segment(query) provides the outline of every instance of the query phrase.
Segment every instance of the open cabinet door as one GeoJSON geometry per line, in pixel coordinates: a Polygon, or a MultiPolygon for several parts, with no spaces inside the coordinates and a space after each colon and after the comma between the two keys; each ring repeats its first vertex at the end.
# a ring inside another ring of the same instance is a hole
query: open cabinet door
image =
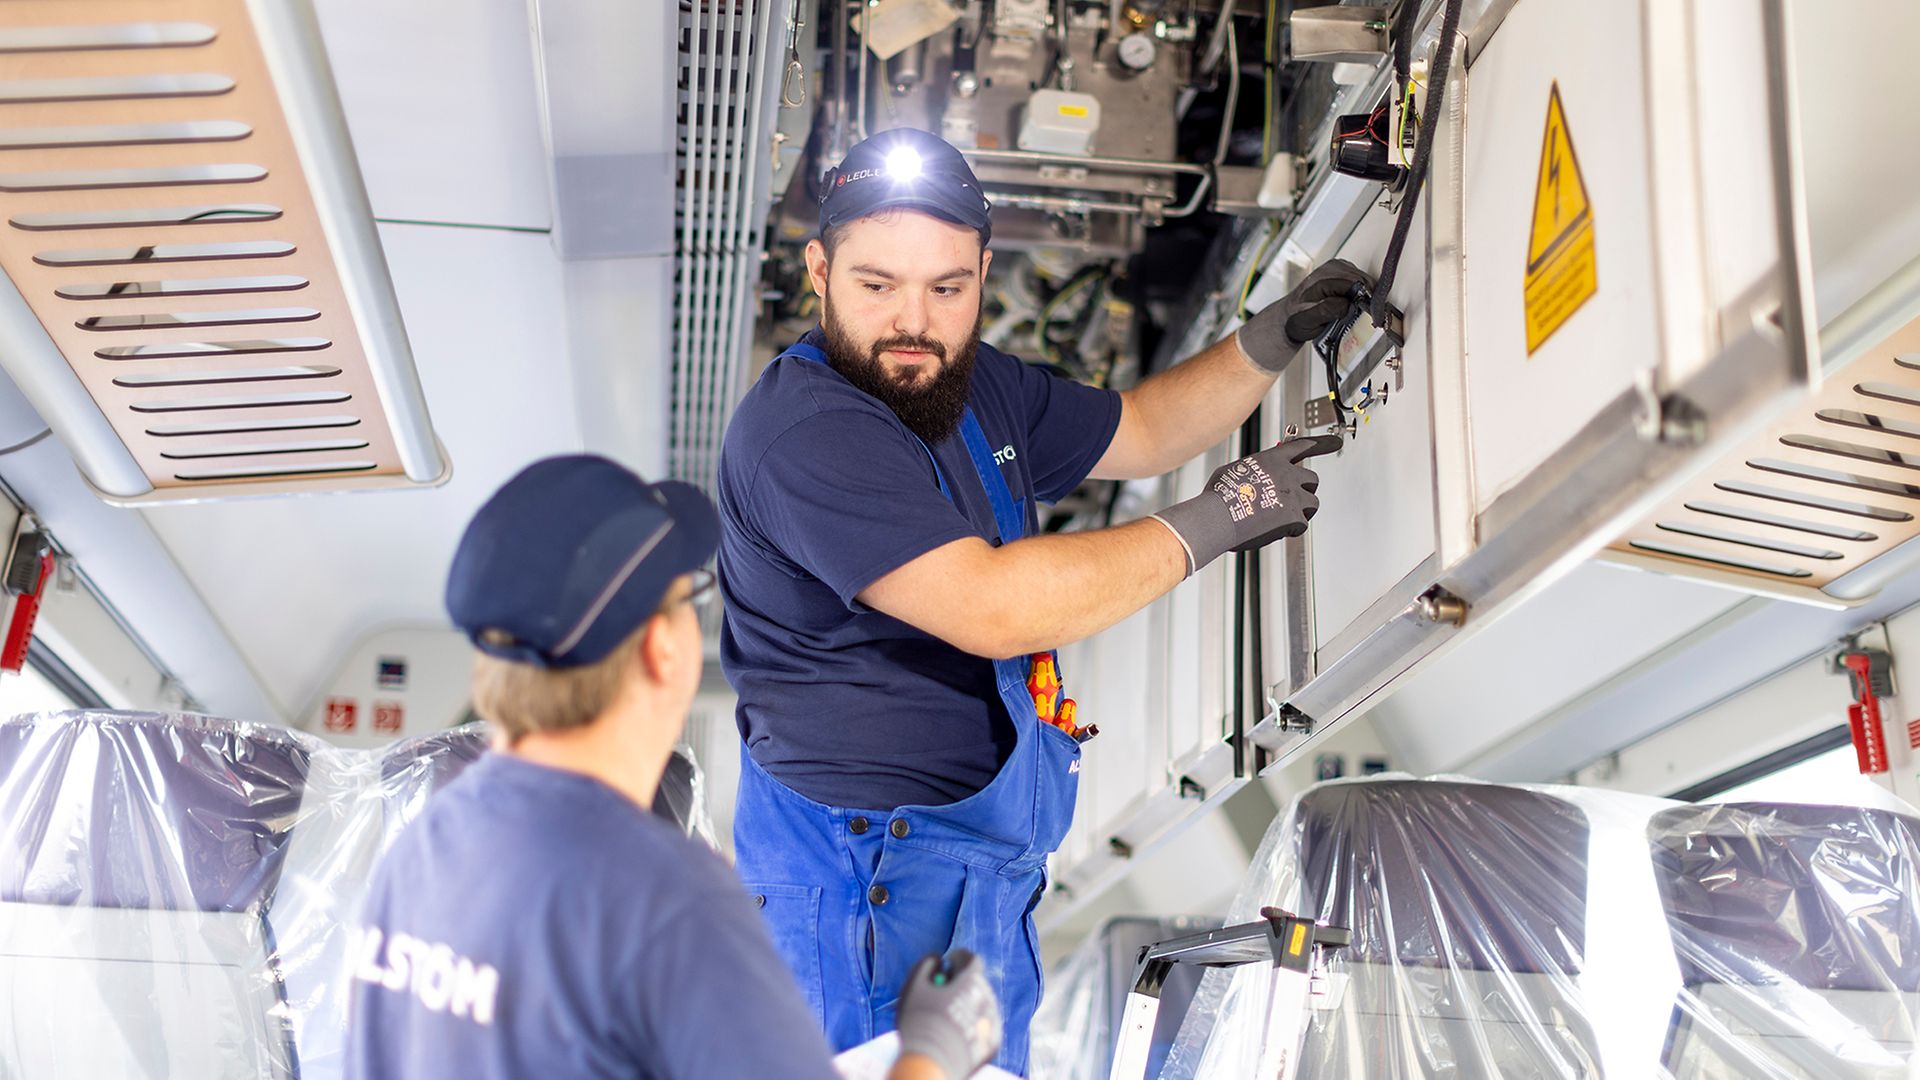
{"type": "MultiPolygon", "coordinates": [[[[1316,459],[1322,509],[1307,535],[1260,552],[1242,576],[1225,560],[1119,629],[1062,652],[1069,691],[1097,704],[1082,716],[1122,735],[1088,744],[1077,823],[1055,862],[1055,878],[1081,894],[1126,872],[1121,864],[1205,811],[1221,793],[1292,761],[1433,657],[1609,546],[1631,545],[1638,524],[1810,401],[1822,384],[1800,163],[1795,31],[1786,0],[1646,1],[1599,5],[1573,0],[1516,0],[1471,8],[1453,41],[1446,87],[1418,86],[1419,110],[1439,109],[1429,171],[1387,299],[1404,314],[1404,344],[1376,367],[1337,358],[1332,380],[1318,356],[1303,351],[1264,408],[1261,443],[1340,428],[1347,441],[1339,455],[1316,459]]],[[[1297,215],[1270,237],[1249,233],[1225,280],[1249,283],[1249,310],[1280,296],[1303,268],[1337,257],[1378,272],[1407,196],[1328,171],[1317,157],[1297,215]]],[[[1167,499],[1196,487],[1234,448],[1226,445],[1163,482],[1167,499]]],[[[1365,108],[1394,92],[1386,65],[1340,102],[1365,108]]],[[[1431,71],[1443,4],[1434,6],[1413,47],[1431,71]]],[[[1185,344],[1199,348],[1232,325],[1230,315],[1194,329],[1185,344]]],[[[1725,567],[1669,559],[1682,572],[1725,567]]],[[[1677,548],[1702,538],[1660,531],[1677,548]]],[[[1767,561],[1778,552],[1743,547],[1749,558],[1767,561]]]]}
{"type": "MultiPolygon", "coordinates": [[[[1721,457],[1759,435],[1820,384],[1800,178],[1789,21],[1783,2],[1593,5],[1564,0],[1521,0],[1493,27],[1457,40],[1421,223],[1412,234],[1427,254],[1397,280],[1391,298],[1408,312],[1408,339],[1395,396],[1364,417],[1347,451],[1322,468],[1326,508],[1307,537],[1289,542],[1276,561],[1285,587],[1268,612],[1287,650],[1273,695],[1280,708],[1251,734],[1273,763],[1356,710],[1419,663],[1608,544],[1721,457]]],[[[1310,256],[1378,263],[1385,242],[1388,208],[1376,206],[1310,256]]],[[[1286,390],[1294,409],[1327,394],[1325,375],[1299,368],[1286,390]]]]}

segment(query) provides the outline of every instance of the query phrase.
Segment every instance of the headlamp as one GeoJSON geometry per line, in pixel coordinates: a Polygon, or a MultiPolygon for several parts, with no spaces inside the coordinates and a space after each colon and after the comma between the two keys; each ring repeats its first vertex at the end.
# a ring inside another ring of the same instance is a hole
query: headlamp
{"type": "Polygon", "coordinates": [[[885,161],[886,174],[895,181],[907,181],[915,179],[920,175],[923,165],[921,157],[917,151],[907,146],[899,146],[888,152],[885,161]]]}

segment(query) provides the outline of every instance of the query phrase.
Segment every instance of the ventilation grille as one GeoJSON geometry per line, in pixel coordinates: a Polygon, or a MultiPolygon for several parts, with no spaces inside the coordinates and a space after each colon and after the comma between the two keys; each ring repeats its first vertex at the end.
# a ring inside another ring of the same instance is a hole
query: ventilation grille
{"type": "Polygon", "coordinates": [[[770,169],[766,154],[767,64],[779,57],[767,53],[769,22],[775,0],[698,0],[682,10],[679,20],[677,278],[669,467],[675,477],[711,489],[722,437],[733,407],[741,393],[752,329],[770,169]]]}
{"type": "Polygon", "coordinates": [[[1920,533],[1920,321],[1915,321],[1829,378],[1807,406],[1712,467],[1612,546],[1615,551],[1752,578],[1774,592],[1786,588],[1820,589],[1920,533]]]}
{"type": "Polygon", "coordinates": [[[139,4],[7,0],[0,44],[0,264],[153,486],[157,497],[185,497],[187,487],[298,479],[302,488],[329,477],[407,481],[348,298],[263,51],[243,0],[147,0],[139,4]],[[288,434],[324,428],[312,438],[288,434]]]}

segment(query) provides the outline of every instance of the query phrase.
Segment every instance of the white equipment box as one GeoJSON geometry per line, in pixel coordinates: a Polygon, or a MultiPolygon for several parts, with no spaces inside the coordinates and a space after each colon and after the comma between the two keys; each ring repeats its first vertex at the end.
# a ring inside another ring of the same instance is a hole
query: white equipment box
{"type": "Polygon", "coordinates": [[[1034,91],[1028,102],[1018,140],[1019,149],[1083,156],[1093,153],[1093,142],[1101,124],[1100,99],[1090,94],[1050,89],[1034,91]]]}

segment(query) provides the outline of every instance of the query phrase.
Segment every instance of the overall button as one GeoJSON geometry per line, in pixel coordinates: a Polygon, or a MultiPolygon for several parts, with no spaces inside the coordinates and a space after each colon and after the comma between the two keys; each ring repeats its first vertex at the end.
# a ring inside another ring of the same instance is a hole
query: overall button
{"type": "Polygon", "coordinates": [[[904,819],[895,818],[890,824],[889,831],[894,838],[904,838],[908,836],[910,832],[910,824],[904,819]]]}
{"type": "Polygon", "coordinates": [[[889,891],[884,885],[874,884],[868,889],[868,898],[873,905],[885,905],[890,897],[889,891]]]}
{"type": "Polygon", "coordinates": [[[848,826],[851,832],[856,835],[862,835],[866,833],[870,826],[869,820],[861,816],[857,816],[849,819],[848,826]]]}
{"type": "Polygon", "coordinates": [[[764,894],[756,894],[754,898],[756,907],[764,908],[766,902],[766,898],[764,894]]]}

